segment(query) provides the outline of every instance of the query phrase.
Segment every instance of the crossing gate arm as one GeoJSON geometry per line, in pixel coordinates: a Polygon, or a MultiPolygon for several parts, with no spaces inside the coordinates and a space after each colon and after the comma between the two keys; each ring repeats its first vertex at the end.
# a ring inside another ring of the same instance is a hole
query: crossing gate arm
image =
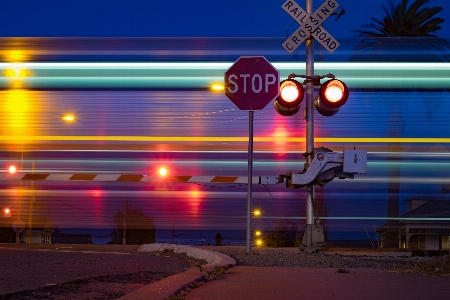
{"type": "MultiPolygon", "coordinates": [[[[41,173],[37,172],[31,173],[15,173],[13,174],[4,172],[0,174],[0,181],[53,181],[90,182],[135,182],[174,183],[193,183],[244,184],[248,183],[248,176],[170,176],[166,177],[150,176],[143,174],[123,174],[91,173],[41,173]]],[[[279,184],[278,176],[252,176],[252,184],[279,184]]]]}

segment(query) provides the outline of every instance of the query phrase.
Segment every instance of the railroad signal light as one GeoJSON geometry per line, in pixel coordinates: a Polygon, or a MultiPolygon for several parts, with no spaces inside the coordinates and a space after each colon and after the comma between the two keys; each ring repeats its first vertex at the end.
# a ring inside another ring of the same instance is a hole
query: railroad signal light
{"type": "Polygon", "coordinates": [[[327,81],[322,84],[316,97],[314,101],[315,108],[321,115],[326,116],[332,116],[336,114],[341,106],[345,104],[348,98],[349,94],[348,88],[345,83],[336,79],[332,79],[327,81]]]}
{"type": "Polygon", "coordinates": [[[285,79],[280,84],[280,94],[274,102],[274,107],[276,111],[280,114],[284,116],[291,116],[295,114],[299,111],[301,102],[303,101],[304,95],[304,89],[302,85],[298,81],[291,79],[285,79]]]}

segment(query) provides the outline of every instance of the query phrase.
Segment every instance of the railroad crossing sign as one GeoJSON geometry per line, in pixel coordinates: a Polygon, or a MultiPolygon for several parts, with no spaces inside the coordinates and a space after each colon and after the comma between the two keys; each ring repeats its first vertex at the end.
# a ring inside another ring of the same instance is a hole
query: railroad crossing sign
{"type": "Polygon", "coordinates": [[[283,46],[290,54],[311,35],[313,37],[326,49],[331,53],[340,45],[321,25],[337,8],[340,5],[334,0],[326,0],[311,16],[305,11],[293,0],[287,0],[281,7],[301,25],[283,44],[283,46]]]}
{"type": "Polygon", "coordinates": [[[279,72],[264,56],[250,57],[242,56],[225,72],[224,78],[225,86],[225,95],[241,110],[262,110],[265,106],[279,95],[279,72]]]}

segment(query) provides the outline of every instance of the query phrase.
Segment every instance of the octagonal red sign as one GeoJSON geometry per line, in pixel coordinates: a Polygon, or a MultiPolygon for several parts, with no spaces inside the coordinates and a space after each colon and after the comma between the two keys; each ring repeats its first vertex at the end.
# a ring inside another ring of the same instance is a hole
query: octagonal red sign
{"type": "Polygon", "coordinates": [[[279,72],[264,56],[250,57],[242,56],[225,72],[224,80],[225,86],[225,95],[241,110],[262,110],[265,106],[279,95],[279,72]]]}

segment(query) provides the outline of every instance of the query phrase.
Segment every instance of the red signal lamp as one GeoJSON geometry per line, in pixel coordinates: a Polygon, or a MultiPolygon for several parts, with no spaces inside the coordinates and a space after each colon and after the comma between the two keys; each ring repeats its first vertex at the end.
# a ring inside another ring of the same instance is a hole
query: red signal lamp
{"type": "Polygon", "coordinates": [[[285,79],[280,84],[280,94],[274,102],[274,107],[276,111],[280,114],[284,116],[291,116],[295,114],[299,111],[301,102],[303,101],[304,95],[304,89],[302,85],[298,81],[291,79],[285,79]]]}
{"type": "Polygon", "coordinates": [[[11,217],[11,212],[9,208],[4,208],[3,212],[3,216],[6,217],[11,217]]]}
{"type": "Polygon", "coordinates": [[[157,172],[160,178],[161,177],[167,177],[169,173],[169,171],[167,167],[159,167],[157,172]]]}
{"type": "Polygon", "coordinates": [[[332,79],[327,81],[322,84],[316,97],[314,103],[316,109],[321,115],[326,116],[332,116],[336,114],[341,106],[345,104],[348,99],[349,91],[345,83],[336,79],[332,79]]]}

